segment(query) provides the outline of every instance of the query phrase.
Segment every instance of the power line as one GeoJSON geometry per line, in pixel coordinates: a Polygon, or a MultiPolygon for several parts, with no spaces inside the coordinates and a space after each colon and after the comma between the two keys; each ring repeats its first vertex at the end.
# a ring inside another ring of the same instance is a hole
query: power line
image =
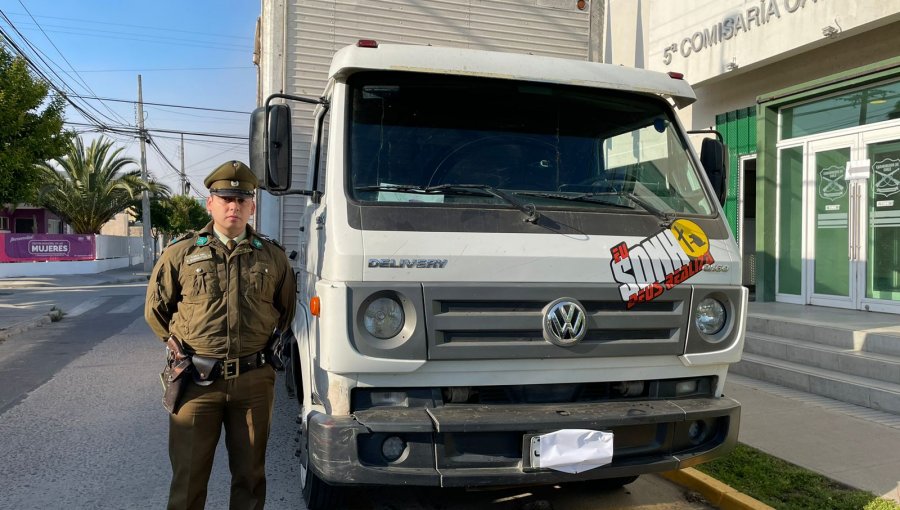
{"type": "MultiPolygon", "coordinates": [[[[19,3],[34,22],[57,52],[69,66],[75,74],[85,89],[95,95],[96,94],[74,68],[70,61],[65,57],[61,51],[47,34],[21,0],[19,0],[19,3]]],[[[113,115],[119,117],[120,120],[125,121],[125,119],[120,116],[106,105],[103,106],[113,115]]]]}
{"type": "Polygon", "coordinates": [[[160,133],[181,134],[197,136],[202,136],[216,138],[222,138],[242,140],[249,140],[248,136],[233,135],[220,133],[197,132],[180,130],[172,130],[157,128],[148,128],[144,131],[154,131],[160,133]]]}
{"type": "Polygon", "coordinates": [[[179,178],[185,178],[185,181],[192,190],[199,196],[203,197],[200,191],[194,185],[190,180],[183,176],[181,172],[168,158],[162,151],[155,142],[150,139],[150,145],[157,153],[169,166],[179,178]]]}
{"type": "MultiPolygon", "coordinates": [[[[148,106],[146,105],[187,109],[211,111],[229,113],[242,114],[247,115],[252,112],[221,109],[170,104],[148,102],[144,101],[143,105],[148,106]]],[[[137,101],[122,99],[110,98],[94,96],[74,95],[74,96],[82,99],[86,99],[124,103],[137,104],[137,101]]]]}
{"type": "MultiPolygon", "coordinates": [[[[235,135],[223,133],[201,132],[178,130],[174,130],[158,128],[145,128],[144,131],[153,132],[175,134],[183,134],[187,135],[208,137],[215,138],[221,138],[243,140],[249,140],[248,136],[235,135]]],[[[115,132],[139,135],[139,129],[129,126],[124,127],[120,126],[102,126],[102,128],[115,132]]],[[[94,126],[93,124],[89,124],[67,121],[64,123],[75,126],[94,126]]]]}
{"type": "Polygon", "coordinates": [[[41,53],[18,29],[1,9],[0,15],[34,53],[36,57],[42,61],[48,70],[60,80],[62,87],[54,82],[20,45],[13,39],[7,31],[0,27],[0,33],[8,46],[26,62],[32,71],[67,102],[86,119],[99,126],[104,126],[104,123],[85,109],[89,109],[113,122],[117,122],[96,109],[87,104],[83,107],[75,102],[72,98],[68,97],[68,92],[75,92],[43,57],[41,53]]]}
{"type": "Polygon", "coordinates": [[[224,117],[217,115],[206,115],[192,111],[181,111],[167,107],[149,106],[144,109],[163,114],[179,116],[179,118],[189,118],[194,123],[215,123],[219,124],[228,123],[236,123],[247,124],[246,115],[228,117],[224,117]]]}
{"type": "Polygon", "coordinates": [[[211,156],[198,161],[193,162],[191,165],[186,166],[185,170],[187,173],[187,169],[199,166],[201,164],[211,160],[219,157],[228,152],[232,152],[234,149],[226,149],[211,156]]]}
{"type": "MultiPolygon", "coordinates": [[[[134,101],[99,97],[86,83],[39,24],[35,23],[50,43],[75,73],[79,81],[93,96],[77,94],[67,82],[55,69],[57,68],[65,74],[69,74],[25,37],[1,9],[0,16],[19,37],[24,44],[17,43],[9,33],[1,27],[2,41],[20,56],[33,72],[88,121],[88,123],[66,122],[67,125],[86,127],[81,132],[95,131],[109,135],[113,138],[124,136],[146,138],[147,142],[152,142],[151,133],[167,133],[211,138],[241,140],[245,143],[248,137],[221,133],[217,133],[149,128],[142,130],[136,128],[110,109],[106,101],[120,102],[132,104],[138,104],[134,101]],[[110,113],[122,119],[124,125],[118,125],[120,121],[114,120],[87,103],[86,99],[99,100],[110,113]],[[112,121],[109,125],[94,114],[112,121]],[[25,46],[33,52],[34,58],[26,52],[25,46]],[[50,78],[50,73],[57,78],[59,83],[50,78]],[[43,62],[43,68],[38,62],[43,62]]],[[[249,113],[240,111],[197,107],[159,103],[150,103],[163,107],[213,111],[245,115],[249,113]]],[[[156,144],[150,143],[156,153],[180,176],[179,172],[156,144]]],[[[233,148],[243,143],[217,142],[233,148]]],[[[188,181],[192,189],[201,194],[193,184],[188,181]]],[[[200,143],[217,143],[210,140],[198,141],[200,143]]]]}
{"type": "MultiPolygon", "coordinates": [[[[201,145],[209,147],[231,147],[235,149],[247,147],[248,143],[247,141],[230,142],[226,141],[219,141],[185,137],[184,140],[189,141],[196,145],[201,145]]],[[[171,140],[180,140],[180,137],[168,136],[157,134],[155,138],[171,140]]]]}
{"type": "MultiPolygon", "coordinates": [[[[61,29],[47,31],[58,34],[75,35],[85,37],[101,38],[105,40],[111,40],[111,39],[155,44],[170,45],[176,45],[180,47],[202,48],[233,52],[240,52],[253,50],[252,48],[238,44],[217,43],[212,41],[206,41],[194,39],[169,37],[165,38],[150,34],[142,35],[116,31],[91,29],[87,30],[69,29],[61,29]]],[[[24,25],[30,25],[28,22],[24,25]]]]}
{"type": "Polygon", "coordinates": [[[124,72],[139,72],[144,73],[148,72],[169,71],[177,71],[181,72],[186,71],[228,70],[238,70],[255,69],[255,66],[224,66],[222,67],[198,67],[164,68],[120,69],[79,70],[80,73],[101,73],[124,72]]]}
{"type": "MultiPolygon", "coordinates": [[[[243,36],[231,34],[223,35],[219,33],[199,32],[192,30],[185,30],[161,27],[118,23],[102,22],[94,20],[82,19],[77,18],[59,17],[43,15],[37,17],[42,18],[60,20],[70,22],[80,22],[89,24],[122,27],[127,27],[145,29],[164,32],[177,32],[195,35],[204,35],[212,37],[232,40],[235,39],[252,39],[252,36],[243,36]]],[[[21,13],[12,13],[10,14],[21,15],[21,13]]]]}

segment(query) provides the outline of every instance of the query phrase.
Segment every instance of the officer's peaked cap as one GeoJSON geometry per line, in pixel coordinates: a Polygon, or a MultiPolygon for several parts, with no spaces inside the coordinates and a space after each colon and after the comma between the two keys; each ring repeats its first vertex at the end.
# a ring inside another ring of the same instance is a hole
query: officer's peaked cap
{"type": "Polygon", "coordinates": [[[204,184],[212,195],[242,197],[252,197],[258,185],[258,181],[256,177],[248,166],[240,161],[232,160],[221,165],[211,172],[204,180],[204,184]]]}

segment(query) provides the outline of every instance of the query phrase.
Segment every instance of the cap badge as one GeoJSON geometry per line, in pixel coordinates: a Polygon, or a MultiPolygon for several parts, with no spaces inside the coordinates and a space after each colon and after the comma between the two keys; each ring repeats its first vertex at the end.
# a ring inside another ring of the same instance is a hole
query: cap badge
{"type": "Polygon", "coordinates": [[[240,183],[239,181],[231,180],[230,183],[232,187],[238,187],[240,183]]]}

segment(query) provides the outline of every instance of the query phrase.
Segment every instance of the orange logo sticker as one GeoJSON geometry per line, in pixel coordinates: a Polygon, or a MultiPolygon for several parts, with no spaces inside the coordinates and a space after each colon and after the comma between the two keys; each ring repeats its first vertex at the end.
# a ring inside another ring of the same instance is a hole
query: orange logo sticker
{"type": "Polygon", "coordinates": [[[695,223],[686,219],[678,219],[670,226],[670,230],[674,235],[679,244],[686,254],[692,258],[700,257],[706,254],[709,249],[709,241],[707,236],[703,230],[695,223]]]}

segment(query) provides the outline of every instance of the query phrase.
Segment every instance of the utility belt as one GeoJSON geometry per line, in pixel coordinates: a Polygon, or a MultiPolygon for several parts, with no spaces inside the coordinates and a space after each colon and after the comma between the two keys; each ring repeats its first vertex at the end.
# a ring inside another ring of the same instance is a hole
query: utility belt
{"type": "Polygon", "coordinates": [[[181,343],[173,334],[166,339],[167,355],[166,364],[160,376],[164,392],[162,401],[165,409],[172,414],[176,414],[181,403],[180,401],[185,389],[189,373],[194,383],[204,387],[211,384],[220,377],[227,380],[236,378],[242,374],[264,366],[268,364],[278,370],[280,359],[271,354],[271,345],[261,351],[242,357],[223,360],[209,357],[187,354],[183,349],[181,343]]]}
{"type": "Polygon", "coordinates": [[[220,378],[227,380],[234,379],[244,373],[264,366],[271,363],[267,352],[265,349],[255,353],[238,358],[222,359],[200,356],[195,354],[190,357],[194,368],[193,373],[194,382],[202,386],[208,385],[220,378]]]}

